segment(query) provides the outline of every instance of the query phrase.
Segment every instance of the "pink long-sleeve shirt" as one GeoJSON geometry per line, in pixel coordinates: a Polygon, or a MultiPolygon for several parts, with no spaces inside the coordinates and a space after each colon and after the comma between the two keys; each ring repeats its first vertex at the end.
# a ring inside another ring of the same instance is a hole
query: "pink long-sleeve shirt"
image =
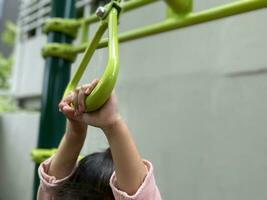
{"type": "MultiPolygon", "coordinates": [[[[161,196],[157,186],[156,183],[153,172],[153,168],[152,164],[148,161],[144,161],[144,164],[147,166],[148,172],[142,184],[134,195],[128,195],[126,192],[122,191],[116,187],[116,180],[117,182],[115,171],[113,174],[110,179],[110,185],[114,195],[115,199],[116,200],[161,200],[161,196]]],[[[71,174],[66,177],[62,179],[56,179],[56,177],[48,175],[48,171],[51,163],[51,158],[42,163],[39,168],[38,171],[40,179],[40,184],[37,197],[38,200],[55,200],[55,194],[64,184],[72,175],[75,171],[76,167],[74,169],[71,173],[71,174]]]]}

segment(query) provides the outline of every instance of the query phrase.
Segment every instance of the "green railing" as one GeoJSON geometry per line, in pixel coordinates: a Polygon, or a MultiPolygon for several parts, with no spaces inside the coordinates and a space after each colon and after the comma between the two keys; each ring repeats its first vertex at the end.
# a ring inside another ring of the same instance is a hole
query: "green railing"
{"type": "MultiPolygon", "coordinates": [[[[119,67],[118,42],[124,42],[141,38],[177,29],[211,21],[243,13],[265,8],[267,7],[267,0],[240,0],[235,2],[198,12],[192,12],[193,4],[193,0],[165,0],[168,10],[168,17],[163,21],[150,25],[118,34],[117,27],[119,13],[122,9],[122,13],[130,11],[149,4],[155,3],[160,0],[132,0],[122,3],[117,0],[113,0],[107,5],[98,11],[98,16],[95,14],[86,18],[78,19],[65,19],[57,18],[48,20],[44,28],[44,32],[57,31],[72,36],[76,36],[79,31],[81,32],[81,40],[80,45],[76,46],[68,44],[48,43],[43,50],[44,57],[51,56],[63,58],[67,60],[74,61],[77,54],[85,52],[76,72],[65,90],[65,94],[71,91],[76,87],[96,49],[108,46],[109,52],[108,64],[104,73],[100,79],[99,83],[86,100],[87,111],[92,111],[97,109],[102,106],[109,97],[115,85],[117,79],[119,67]],[[88,26],[99,21],[100,21],[97,31],[90,42],[86,42],[87,40],[88,26]],[[107,28],[109,29],[109,34],[108,38],[100,39],[107,28]]],[[[32,155],[33,160],[43,161],[39,158],[45,158],[50,154],[56,151],[35,151],[32,155]]]]}
{"type": "MultiPolygon", "coordinates": [[[[96,48],[101,48],[109,45],[109,60],[107,68],[98,85],[89,97],[86,99],[87,111],[92,111],[98,109],[108,98],[115,84],[117,78],[119,61],[118,56],[117,29],[117,18],[111,15],[115,15],[112,11],[110,16],[105,15],[109,20],[99,17],[95,14],[86,18],[75,20],[63,20],[60,22],[56,19],[49,21],[45,29],[48,30],[54,30],[53,27],[58,31],[59,23],[63,31],[72,34],[77,34],[72,32],[77,32],[77,30],[82,30],[81,44],[77,46],[67,45],[50,44],[44,48],[44,56],[51,55],[67,57],[71,60],[74,60],[77,54],[80,53],[85,52],[82,60],[74,76],[68,86],[66,92],[73,90],[77,85],[96,48]],[[84,43],[84,39],[89,25],[98,21],[100,20],[100,25],[93,38],[89,43],[84,43]],[[107,24],[109,24],[110,33],[108,38],[100,40],[106,28],[107,24]]],[[[144,27],[122,33],[118,37],[119,42],[124,42],[141,38],[193,25],[207,22],[226,17],[267,7],[267,0],[240,0],[224,5],[199,12],[192,12],[192,8],[193,4],[192,0],[165,0],[168,7],[169,5],[168,17],[161,22],[144,27]]],[[[157,0],[133,0],[119,4],[118,1],[114,0],[105,7],[107,13],[111,13],[109,11],[111,5],[116,5],[121,7],[123,12],[129,11],[140,7],[146,5],[157,2],[157,0]]]]}

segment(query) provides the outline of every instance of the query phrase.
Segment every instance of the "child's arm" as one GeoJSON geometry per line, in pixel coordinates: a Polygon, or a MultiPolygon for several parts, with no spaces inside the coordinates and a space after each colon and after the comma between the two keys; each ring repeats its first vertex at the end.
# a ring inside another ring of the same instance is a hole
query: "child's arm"
{"type": "MultiPolygon", "coordinates": [[[[76,116],[75,109],[70,106],[74,101],[77,101],[77,96],[80,89],[79,89],[74,92],[70,94],[60,102],[59,106],[59,110],[65,114],[68,119],[66,131],[61,141],[57,152],[54,156],[49,167],[48,174],[54,176],[58,179],[61,179],[69,175],[72,171],[77,162],[77,160],[85,140],[87,131],[87,124],[80,120],[80,116],[76,116]]],[[[94,80],[92,83],[87,85],[83,89],[84,96],[89,95],[98,82],[94,80]]]]}
{"type": "MultiPolygon", "coordinates": [[[[100,110],[93,112],[85,114],[83,118],[89,125],[101,128],[105,134],[108,140],[112,154],[113,160],[114,162],[117,180],[117,186],[122,190],[130,195],[135,193],[143,182],[145,177],[147,173],[147,170],[136,147],[126,124],[122,119],[118,111],[117,106],[117,102],[116,97],[114,91],[110,98],[100,110]]],[[[79,111],[82,112],[85,110],[84,99],[84,95],[80,94],[78,97],[79,111]]]]}
{"type": "Polygon", "coordinates": [[[66,132],[63,137],[58,148],[58,150],[51,161],[51,163],[48,172],[49,175],[54,176],[58,179],[61,179],[69,175],[73,170],[77,162],[78,157],[82,148],[86,135],[87,127],[86,127],[79,125],[76,126],[73,122],[68,121],[66,132]]]}
{"type": "Polygon", "coordinates": [[[89,94],[98,82],[94,81],[91,85],[86,85],[78,89],[67,98],[62,101],[59,106],[61,111],[64,113],[69,120],[68,127],[65,135],[62,140],[58,151],[52,160],[48,174],[60,179],[70,174],[74,167],[86,136],[86,129],[88,124],[102,129],[108,139],[114,162],[117,180],[117,186],[122,190],[130,195],[135,193],[143,182],[147,172],[147,170],[136,147],[126,124],[122,119],[117,109],[117,100],[114,92],[104,106],[97,111],[89,113],[85,113],[84,97],[89,94]],[[70,106],[71,104],[75,104],[75,109],[70,106]]]}
{"type": "Polygon", "coordinates": [[[115,166],[117,181],[118,187],[123,191],[130,195],[135,194],[138,189],[143,182],[145,177],[147,173],[147,170],[139,154],[126,124],[123,120],[120,119],[110,126],[102,129],[104,132],[109,142],[115,166]]]}

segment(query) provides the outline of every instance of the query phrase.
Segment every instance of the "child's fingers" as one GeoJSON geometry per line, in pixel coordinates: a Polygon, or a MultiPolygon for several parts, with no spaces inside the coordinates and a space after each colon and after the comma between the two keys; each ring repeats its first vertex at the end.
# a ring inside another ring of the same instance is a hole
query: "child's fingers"
{"type": "Polygon", "coordinates": [[[72,102],[74,97],[74,92],[70,92],[67,96],[62,99],[58,105],[59,109],[59,111],[62,111],[63,106],[67,105],[71,105],[72,102]]]}
{"type": "Polygon", "coordinates": [[[62,111],[63,107],[66,106],[70,106],[71,105],[71,101],[66,101],[62,100],[59,104],[58,106],[60,111],[62,111]]]}
{"type": "Polygon", "coordinates": [[[68,105],[67,105],[62,108],[62,112],[69,118],[74,118],[75,116],[75,110],[71,107],[68,105]]]}
{"type": "Polygon", "coordinates": [[[86,95],[90,95],[90,94],[96,86],[98,82],[98,79],[95,79],[91,82],[90,87],[86,88],[85,93],[86,95]]]}
{"type": "Polygon", "coordinates": [[[75,93],[73,92],[68,93],[70,94],[66,94],[68,95],[61,100],[65,102],[67,102],[65,103],[71,104],[73,100],[75,93]]]}
{"type": "Polygon", "coordinates": [[[100,81],[98,79],[94,79],[91,84],[92,84],[92,88],[94,89],[98,83],[100,81]]]}
{"type": "Polygon", "coordinates": [[[99,81],[98,79],[94,79],[91,84],[94,86],[96,86],[99,81]]]}
{"type": "Polygon", "coordinates": [[[85,91],[86,89],[83,85],[82,87],[79,91],[78,96],[78,109],[79,113],[81,113],[85,111],[85,91]]]}
{"type": "Polygon", "coordinates": [[[92,87],[92,84],[87,84],[83,86],[84,88],[84,93],[85,95],[89,95],[92,87]]]}
{"type": "Polygon", "coordinates": [[[62,111],[63,106],[63,102],[61,101],[58,105],[59,111],[62,111]]]}
{"type": "Polygon", "coordinates": [[[74,108],[70,107],[72,106],[66,105],[64,107],[63,105],[62,111],[65,112],[75,111],[74,108]]]}
{"type": "Polygon", "coordinates": [[[62,111],[63,107],[69,104],[65,103],[67,102],[61,101],[58,106],[59,107],[59,111],[63,112],[62,111]]]}
{"type": "Polygon", "coordinates": [[[81,87],[79,87],[75,89],[73,97],[72,102],[73,105],[75,110],[78,110],[78,96],[80,88],[81,87]]]}
{"type": "Polygon", "coordinates": [[[68,105],[73,105],[74,107],[74,113],[78,114],[84,112],[86,108],[85,107],[85,96],[90,94],[98,83],[98,79],[94,79],[90,84],[86,84],[81,87],[77,87],[73,92],[71,92],[65,97],[62,100],[59,104],[58,106],[60,111],[64,112],[62,108],[68,105]]]}

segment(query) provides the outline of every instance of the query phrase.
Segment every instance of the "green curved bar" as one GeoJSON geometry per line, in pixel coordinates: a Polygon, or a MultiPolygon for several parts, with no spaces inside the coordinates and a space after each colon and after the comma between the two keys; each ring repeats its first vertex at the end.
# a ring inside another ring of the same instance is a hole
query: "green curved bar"
{"type": "Polygon", "coordinates": [[[108,46],[109,52],[109,57],[108,64],[98,84],[94,90],[92,92],[86,99],[86,111],[90,112],[91,111],[97,110],[99,108],[107,101],[111,94],[116,82],[119,70],[119,58],[118,37],[118,16],[118,10],[113,8],[110,13],[109,16],[109,42],[108,46]]]}
{"type": "Polygon", "coordinates": [[[89,44],[85,51],[78,68],[75,73],[73,77],[69,83],[65,91],[64,96],[65,96],[76,88],[85,70],[87,65],[91,59],[94,52],[97,47],[98,46],[103,34],[108,26],[109,30],[109,41],[108,45],[109,51],[109,57],[107,66],[95,89],[92,92],[86,99],[86,112],[94,111],[101,107],[109,98],[114,87],[116,82],[119,70],[119,60],[118,37],[118,11],[116,8],[112,8],[108,15],[108,18],[102,21],[101,22],[92,40],[89,44]]]}

